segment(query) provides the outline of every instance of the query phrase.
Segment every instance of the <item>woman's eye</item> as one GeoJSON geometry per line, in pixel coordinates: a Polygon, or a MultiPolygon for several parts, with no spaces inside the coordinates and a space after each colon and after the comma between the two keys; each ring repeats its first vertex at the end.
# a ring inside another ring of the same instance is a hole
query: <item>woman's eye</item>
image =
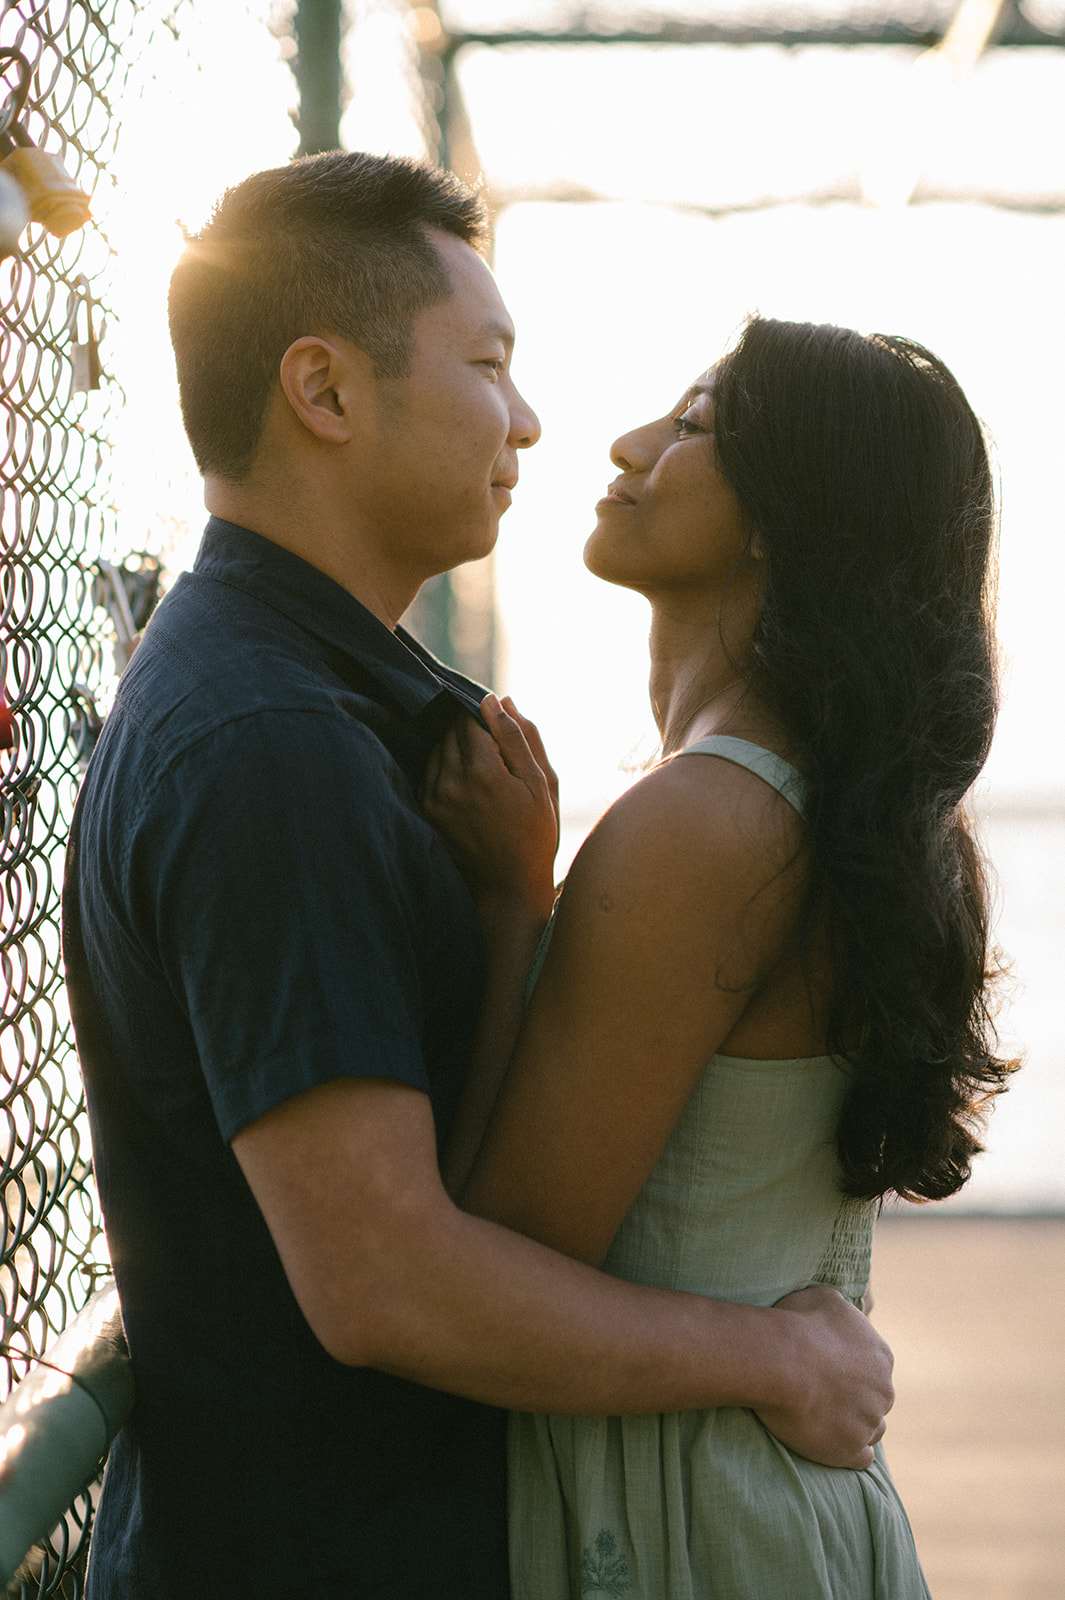
{"type": "Polygon", "coordinates": [[[705,431],[702,425],[691,411],[687,411],[674,418],[674,428],[678,434],[683,435],[700,433],[705,431]]]}

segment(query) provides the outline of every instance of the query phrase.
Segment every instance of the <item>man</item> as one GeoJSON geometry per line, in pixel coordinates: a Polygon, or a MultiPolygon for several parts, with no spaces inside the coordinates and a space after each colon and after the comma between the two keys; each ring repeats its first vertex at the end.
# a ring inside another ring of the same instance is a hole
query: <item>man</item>
{"type": "Polygon", "coordinates": [[[867,1465],[890,1398],[889,1356],[860,1316],[826,1290],[771,1312],[625,1285],[455,1208],[437,1168],[477,1015],[483,958],[470,895],[415,799],[428,754],[455,718],[476,712],[482,692],[425,654],[396,624],[427,577],[488,552],[538,423],[510,379],[513,326],[475,245],[482,221],[476,201],[448,176],[372,156],[335,154],[254,176],[228,194],[173,276],[170,316],[185,420],[212,514],[197,561],[159,608],[122,684],[79,800],[67,876],[67,959],[101,1195],[137,1385],[137,1411],[114,1445],[97,1522],[89,1591],[94,1600],[314,1594],[375,1600],[502,1600],[507,1592],[501,1407],[593,1413],[752,1404],[789,1443],[838,1465],[867,1465]]]}

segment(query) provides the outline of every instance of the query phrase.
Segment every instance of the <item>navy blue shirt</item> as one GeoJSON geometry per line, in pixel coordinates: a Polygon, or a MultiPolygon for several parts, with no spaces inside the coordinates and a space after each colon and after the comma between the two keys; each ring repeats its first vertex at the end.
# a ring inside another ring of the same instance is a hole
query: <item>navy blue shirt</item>
{"type": "Polygon", "coordinates": [[[83,786],[72,835],[65,908],[68,979],[87,1092],[97,1178],[138,1391],[134,1414],[113,1445],[93,1543],[91,1600],[229,1600],[320,1593],[342,1600],[502,1600],[506,1596],[503,1419],[495,1410],[331,1359],[306,1325],[228,1142],[240,1128],[311,1086],[346,1076],[396,1079],[428,1094],[443,1138],[465,1066],[483,975],[476,914],[460,875],[415,802],[425,759],[452,719],[477,705],[482,692],[380,622],[330,579],[269,540],[212,518],[195,565],[160,605],[123,680],[83,786]]]}

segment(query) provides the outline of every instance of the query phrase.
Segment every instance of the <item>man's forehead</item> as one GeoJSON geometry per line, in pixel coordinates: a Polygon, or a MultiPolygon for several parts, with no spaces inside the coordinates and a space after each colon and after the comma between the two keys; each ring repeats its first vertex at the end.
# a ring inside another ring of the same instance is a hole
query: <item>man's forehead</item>
{"type": "Polygon", "coordinates": [[[451,295],[436,308],[445,318],[458,320],[470,337],[483,340],[499,339],[510,349],[515,339],[515,329],[491,270],[481,256],[467,243],[449,235],[442,235],[433,239],[451,283],[451,295]]]}

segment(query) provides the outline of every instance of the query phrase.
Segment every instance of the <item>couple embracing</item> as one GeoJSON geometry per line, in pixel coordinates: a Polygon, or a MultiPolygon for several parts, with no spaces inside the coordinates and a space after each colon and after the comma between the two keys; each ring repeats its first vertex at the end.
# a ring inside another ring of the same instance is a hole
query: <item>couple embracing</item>
{"type": "Polygon", "coordinates": [[[340,1600],[548,1600],[602,1593],[652,1600],[920,1600],[928,1591],[879,1444],[891,1398],[889,1354],[864,1315],[873,1215],[883,1194],[938,1198],[962,1186],[977,1147],[971,1109],[1003,1080],[983,1010],[988,935],[983,877],[962,805],[986,755],[996,705],[988,589],[995,518],[981,429],[949,371],[910,341],[757,319],[667,414],[618,439],[586,563],[652,602],[651,685],[663,757],[596,825],[555,903],[556,784],[534,724],[421,649],[399,622],[425,579],[489,552],[539,423],[510,377],[514,328],[483,259],[480,203],[450,177],[404,161],[338,153],[255,175],[228,193],[175,269],[169,305],[183,412],[211,514],[197,559],[161,604],[123,680],[78,801],[65,895],[68,971],[100,1192],[137,1388],[136,1410],[114,1443],[96,1523],[89,1600],[328,1595],[340,1600]]]}

